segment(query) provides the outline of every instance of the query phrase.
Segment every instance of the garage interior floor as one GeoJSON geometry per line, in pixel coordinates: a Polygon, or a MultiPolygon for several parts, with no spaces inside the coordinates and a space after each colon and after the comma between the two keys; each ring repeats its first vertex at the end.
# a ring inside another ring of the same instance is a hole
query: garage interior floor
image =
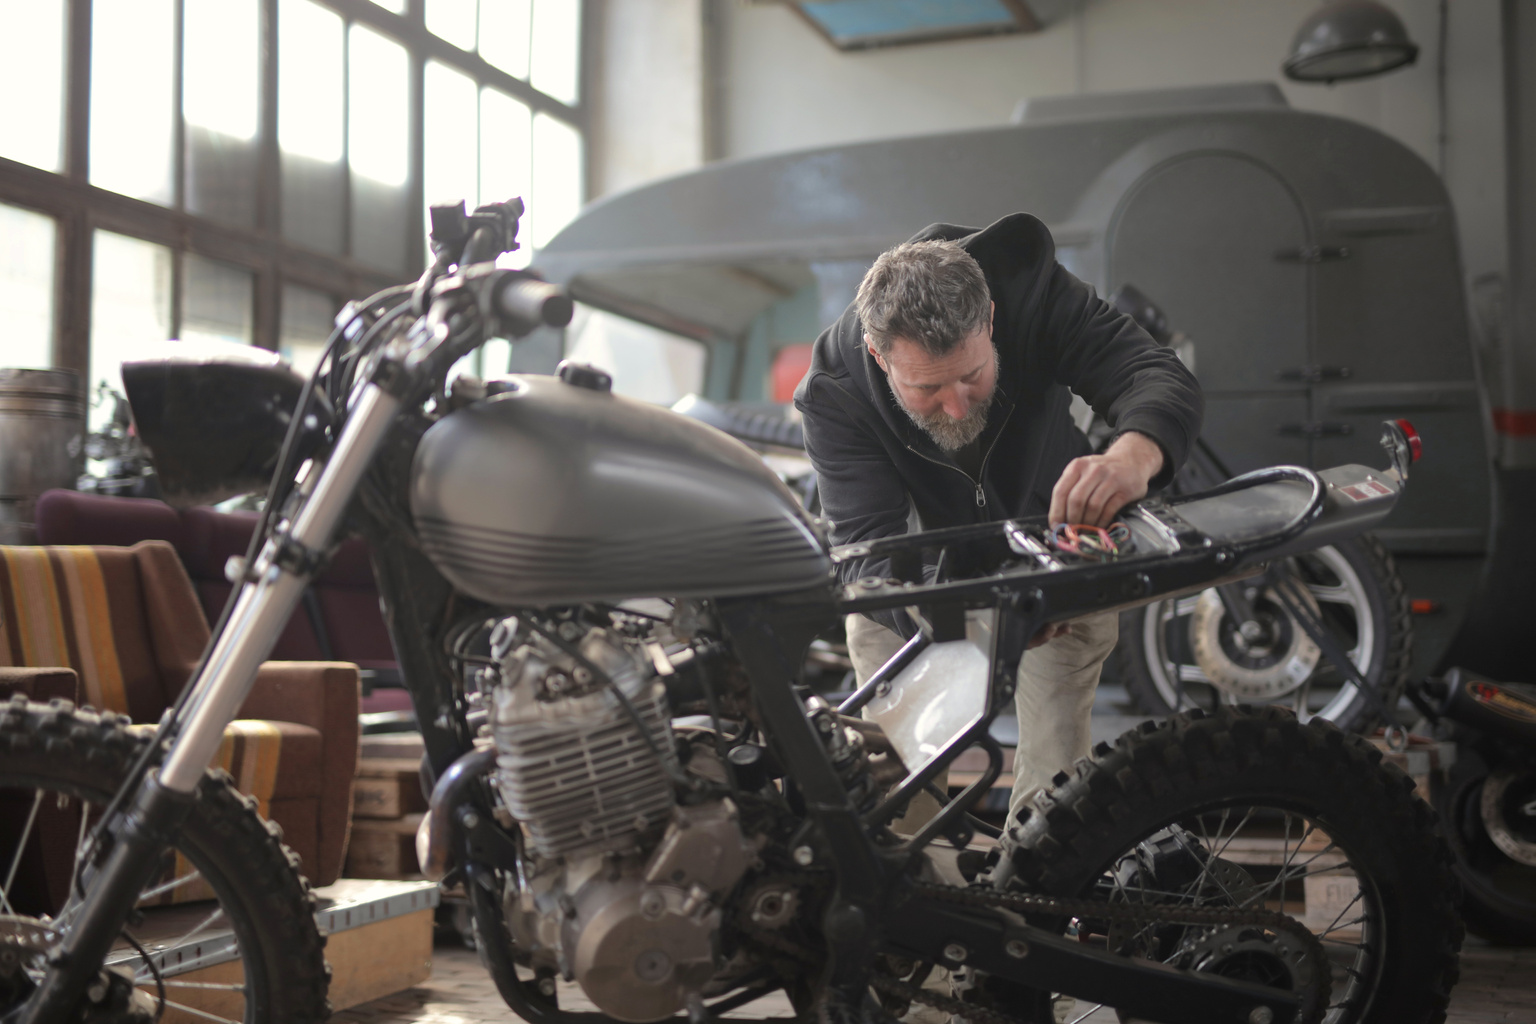
{"type": "MultiPolygon", "coordinates": [[[[433,975],[428,981],[395,994],[336,1014],[330,1019],[337,1024],[487,1024],[515,1019],[500,997],[474,951],[457,944],[440,944],[434,951],[433,975]]],[[[1470,936],[1462,951],[1462,977],[1454,992],[1446,1024],[1536,1024],[1536,948],[1518,949],[1492,946],[1470,936]]],[[[1127,705],[1123,689],[1107,681],[1099,690],[1094,710],[1093,741],[1111,740],[1143,719],[1127,705]]],[[[781,992],[726,1016],[731,1017],[793,1017],[793,1012],[781,992]]],[[[1066,1019],[1073,1024],[1118,1024],[1114,1010],[1081,1004],[1066,1019]]],[[[561,985],[561,1007],[577,1011],[595,1009],[575,985],[561,985]]]]}

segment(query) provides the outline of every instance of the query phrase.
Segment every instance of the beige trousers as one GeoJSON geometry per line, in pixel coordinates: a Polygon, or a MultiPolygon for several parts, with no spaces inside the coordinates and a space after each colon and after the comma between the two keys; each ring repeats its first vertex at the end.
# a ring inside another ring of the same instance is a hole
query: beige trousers
{"type": "MultiPolygon", "coordinates": [[[[1053,776],[1090,752],[1090,715],[1102,665],[1116,644],[1119,618],[1112,612],[1072,620],[1067,633],[1026,652],[1019,665],[1015,698],[1019,727],[1019,742],[1015,757],[1014,786],[1010,802],[1010,821],[1019,807],[1048,785],[1053,776]]],[[[905,644],[900,636],[861,614],[851,614],[846,621],[850,656],[860,684],[905,644]]],[[[918,798],[913,804],[897,831],[909,831],[936,812],[936,805],[920,809],[918,798]]]]}

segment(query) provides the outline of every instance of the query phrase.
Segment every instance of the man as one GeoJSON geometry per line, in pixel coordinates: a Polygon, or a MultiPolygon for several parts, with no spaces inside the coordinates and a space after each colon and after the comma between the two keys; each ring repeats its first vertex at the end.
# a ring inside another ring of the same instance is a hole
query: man
{"type": "MultiPolygon", "coordinates": [[[[982,230],[937,224],[879,257],[863,280],[853,305],[817,339],[810,370],[795,394],[809,454],[818,472],[822,505],[838,544],[938,528],[1049,513],[1050,521],[1107,526],[1122,506],[1169,482],[1199,432],[1203,404],[1197,383],[1177,358],[1058,264],[1049,231],[1034,217],[1015,213],[982,230]],[[1102,455],[1096,455],[1068,415],[1072,391],[1083,397],[1118,432],[1102,455]]],[[[1011,813],[1089,749],[1089,717],[1102,663],[1116,643],[1116,616],[1105,614],[1047,627],[1036,636],[1020,666],[1016,697],[1020,731],[1011,813]]],[[[850,653],[861,681],[893,654],[915,629],[904,612],[848,616],[850,653]]],[[[840,565],[842,579],[890,575],[887,559],[865,559],[840,565]]]]}

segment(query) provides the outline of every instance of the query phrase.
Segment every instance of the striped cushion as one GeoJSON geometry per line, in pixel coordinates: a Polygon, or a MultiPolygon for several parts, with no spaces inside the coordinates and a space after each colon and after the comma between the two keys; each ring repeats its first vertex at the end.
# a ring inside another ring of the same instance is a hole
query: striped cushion
{"type": "Polygon", "coordinates": [[[129,705],[111,617],[107,584],[97,552],[91,547],[31,547],[9,546],[0,549],[0,666],[70,666],[81,677],[86,703],[111,711],[129,713],[129,705]]]}

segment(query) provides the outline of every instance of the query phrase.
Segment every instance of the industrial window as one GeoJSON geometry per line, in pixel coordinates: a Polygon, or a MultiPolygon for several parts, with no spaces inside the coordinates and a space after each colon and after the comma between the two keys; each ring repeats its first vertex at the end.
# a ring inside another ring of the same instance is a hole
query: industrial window
{"type": "MultiPolygon", "coordinates": [[[[282,351],[301,366],[316,359],[338,302],[417,276],[424,263],[428,204],[463,199],[471,205],[522,195],[530,207],[522,244],[540,246],[575,215],[583,198],[586,114],[580,97],[582,0],[30,0],[0,13],[0,84],[26,99],[0,111],[0,308],[11,324],[3,364],[57,365],[87,372],[83,387],[117,382],[117,361],[171,337],[231,339],[282,351]]],[[[522,266],[526,250],[507,261],[522,266]]]]}

